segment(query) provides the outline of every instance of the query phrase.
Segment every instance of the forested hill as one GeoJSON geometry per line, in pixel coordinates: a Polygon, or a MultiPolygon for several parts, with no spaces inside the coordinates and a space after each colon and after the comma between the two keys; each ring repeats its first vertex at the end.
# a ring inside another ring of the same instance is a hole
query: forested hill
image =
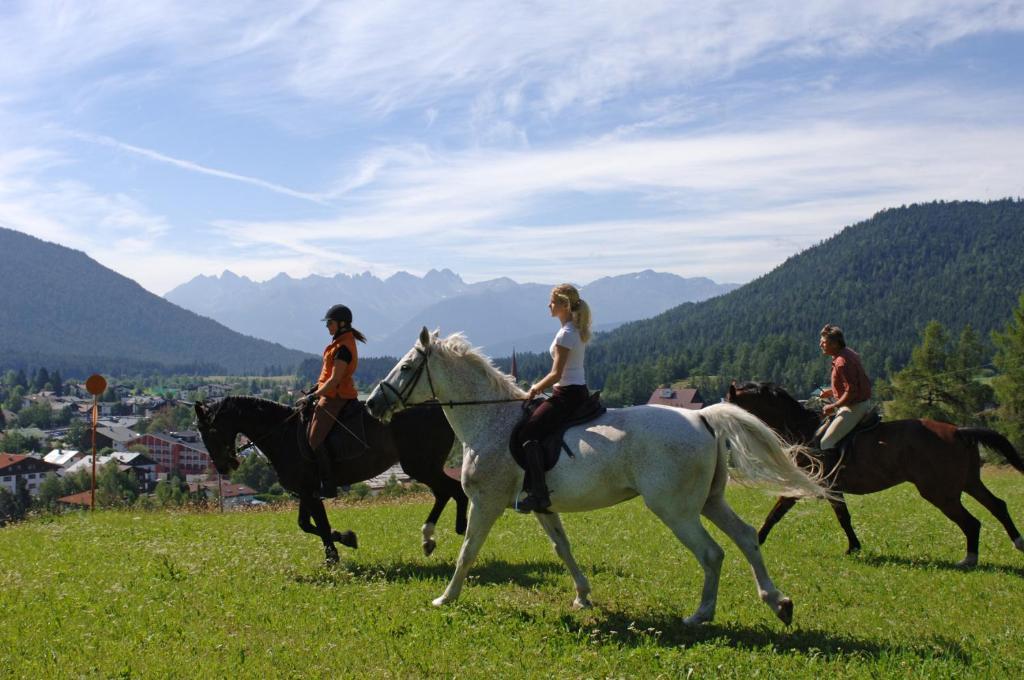
{"type": "Polygon", "coordinates": [[[0,228],[0,361],[5,366],[30,365],[60,369],[67,375],[78,375],[85,371],[116,373],[165,369],[258,374],[271,365],[289,371],[310,355],[234,332],[214,321],[181,308],[143,289],[139,284],[104,267],[81,252],[41,240],[16,231],[0,228]]]}
{"type": "Polygon", "coordinates": [[[843,327],[850,345],[861,353],[871,375],[882,376],[904,365],[928,320],[938,319],[955,338],[968,323],[989,343],[989,331],[1005,326],[1024,286],[1024,201],[1008,199],[992,202],[940,202],[885,210],[794,256],[769,273],[725,295],[703,302],[679,306],[651,319],[635,322],[598,336],[588,352],[588,375],[595,386],[603,385],[612,402],[644,402],[659,383],[690,376],[715,400],[729,379],[773,380],[799,392],[807,391],[827,378],[827,360],[817,352],[818,331],[827,322],[843,327]]]}

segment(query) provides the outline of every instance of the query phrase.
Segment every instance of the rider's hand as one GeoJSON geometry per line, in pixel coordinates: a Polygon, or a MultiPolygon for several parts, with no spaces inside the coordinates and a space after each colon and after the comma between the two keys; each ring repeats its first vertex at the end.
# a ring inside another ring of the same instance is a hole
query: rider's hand
{"type": "Polygon", "coordinates": [[[295,406],[301,408],[314,399],[312,394],[304,394],[295,401],[295,406]]]}
{"type": "Polygon", "coordinates": [[[527,396],[527,400],[533,400],[541,391],[536,385],[532,385],[529,390],[527,396]]]}
{"type": "Polygon", "coordinates": [[[827,416],[831,414],[835,409],[836,411],[836,406],[833,402],[825,405],[822,410],[823,414],[827,416]]]}

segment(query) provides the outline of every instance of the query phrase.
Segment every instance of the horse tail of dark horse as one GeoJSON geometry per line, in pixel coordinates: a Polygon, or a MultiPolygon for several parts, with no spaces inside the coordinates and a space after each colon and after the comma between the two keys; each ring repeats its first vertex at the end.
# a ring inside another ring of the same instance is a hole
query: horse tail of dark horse
{"type": "Polygon", "coordinates": [[[974,446],[981,445],[998,452],[1015,468],[1020,472],[1024,472],[1024,460],[1009,440],[994,430],[983,428],[957,428],[956,436],[964,442],[974,446]]]}

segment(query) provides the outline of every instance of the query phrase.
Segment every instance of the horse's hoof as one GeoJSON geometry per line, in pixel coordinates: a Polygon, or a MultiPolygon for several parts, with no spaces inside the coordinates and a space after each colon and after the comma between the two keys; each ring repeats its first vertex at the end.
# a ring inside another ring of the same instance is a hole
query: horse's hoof
{"type": "Polygon", "coordinates": [[[1013,542],[1014,547],[1018,550],[1024,552],[1024,536],[1018,536],[1013,542]]]}
{"type": "Polygon", "coordinates": [[[336,531],[334,533],[334,540],[339,543],[347,547],[354,549],[358,548],[358,540],[355,532],[350,530],[343,533],[336,531]]]}
{"type": "Polygon", "coordinates": [[[592,603],[589,598],[582,598],[578,596],[574,599],[573,606],[573,610],[580,610],[589,609],[593,607],[592,603]]]}
{"type": "Polygon", "coordinates": [[[432,605],[436,607],[440,607],[444,605],[448,602],[447,598],[443,595],[436,598],[432,601],[432,605]]]}
{"type": "Polygon", "coordinates": [[[857,554],[861,549],[860,543],[855,545],[850,545],[845,553],[848,555],[857,554]]]}
{"type": "Polygon", "coordinates": [[[966,557],[956,564],[957,568],[968,570],[976,567],[978,562],[978,555],[975,553],[967,553],[966,557]]]}
{"type": "Polygon", "coordinates": [[[793,614],[793,604],[791,599],[787,597],[780,600],[776,614],[781,621],[787,626],[791,625],[793,614]]]}
{"type": "Polygon", "coordinates": [[[701,625],[708,622],[712,620],[713,617],[708,616],[698,613],[696,613],[684,619],[683,624],[692,626],[701,625]]]}
{"type": "Polygon", "coordinates": [[[436,542],[432,539],[423,542],[422,546],[424,554],[429,557],[434,551],[436,548],[436,542]]]}
{"type": "Polygon", "coordinates": [[[337,550],[332,548],[326,552],[325,557],[325,561],[327,565],[334,565],[338,563],[340,558],[337,550]]]}

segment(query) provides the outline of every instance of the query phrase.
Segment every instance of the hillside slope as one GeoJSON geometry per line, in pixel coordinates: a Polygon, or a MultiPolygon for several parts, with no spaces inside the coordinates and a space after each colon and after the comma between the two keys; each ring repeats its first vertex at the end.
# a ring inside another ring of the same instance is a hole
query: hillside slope
{"type": "Polygon", "coordinates": [[[271,365],[290,370],[309,355],[235,332],[214,321],[178,307],[79,252],[8,229],[0,228],[0,286],[0,361],[9,366],[24,364],[60,369],[73,375],[89,371],[115,372],[145,370],[197,368],[238,373],[259,373],[271,365]]]}
{"type": "Polygon", "coordinates": [[[1024,285],[1024,202],[1009,199],[991,202],[940,202],[885,210],[794,256],[769,273],[725,295],[695,304],[684,304],[651,319],[632,323],[598,336],[588,355],[588,371],[593,385],[604,385],[611,398],[628,402],[645,400],[657,383],[690,375],[715,376],[706,383],[714,395],[730,378],[776,380],[801,393],[824,381],[828,365],[817,349],[818,332],[825,323],[836,323],[845,329],[849,344],[862,353],[870,373],[880,375],[905,364],[923,326],[931,319],[939,320],[955,335],[968,323],[987,340],[990,330],[1004,326],[1024,285]]]}

